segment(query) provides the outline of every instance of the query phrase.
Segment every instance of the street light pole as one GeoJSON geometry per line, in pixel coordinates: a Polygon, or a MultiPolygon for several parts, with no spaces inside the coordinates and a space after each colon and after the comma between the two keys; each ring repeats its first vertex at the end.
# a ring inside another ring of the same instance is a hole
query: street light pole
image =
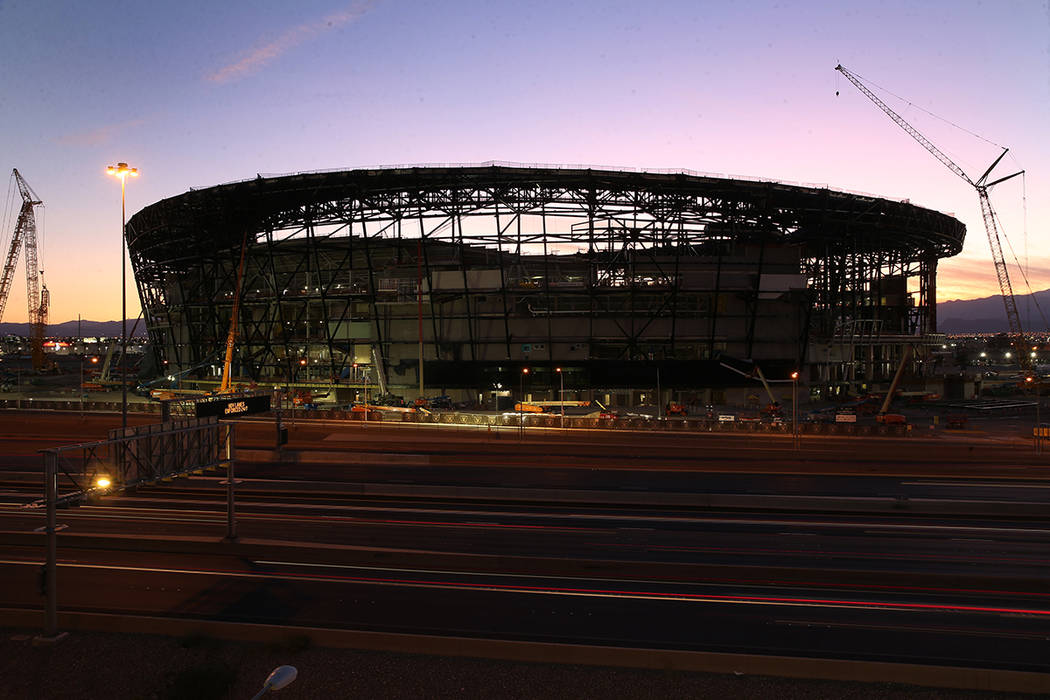
{"type": "Polygon", "coordinates": [[[1040,453],[1042,446],[1042,438],[1040,422],[1040,386],[1038,376],[1029,375],[1025,379],[1025,384],[1033,384],[1036,392],[1036,415],[1035,428],[1033,433],[1034,441],[1034,448],[1036,453],[1040,453]]]}
{"type": "Polygon", "coordinates": [[[127,315],[126,306],[126,221],[125,190],[127,176],[138,177],[138,168],[130,168],[126,162],[120,162],[115,166],[107,166],[107,173],[119,178],[121,183],[121,201],[122,217],[121,240],[121,301],[122,347],[121,368],[122,390],[122,438],[126,432],[127,428],[127,336],[126,319],[127,315]]]}
{"type": "Polygon", "coordinates": [[[797,421],[797,408],[798,394],[797,390],[799,374],[799,371],[793,371],[790,376],[792,381],[792,424],[793,448],[797,450],[800,444],[797,421]]]}
{"type": "Polygon", "coordinates": [[[564,430],[564,419],[565,415],[564,408],[565,408],[564,401],[564,375],[562,368],[558,367],[555,371],[559,374],[560,386],[559,396],[560,402],[560,427],[564,430]]]}
{"type": "Polygon", "coordinates": [[[520,378],[520,386],[518,408],[519,406],[519,439],[523,441],[524,435],[524,400],[525,402],[524,385],[525,379],[529,372],[529,368],[525,367],[522,371],[520,378]]]}

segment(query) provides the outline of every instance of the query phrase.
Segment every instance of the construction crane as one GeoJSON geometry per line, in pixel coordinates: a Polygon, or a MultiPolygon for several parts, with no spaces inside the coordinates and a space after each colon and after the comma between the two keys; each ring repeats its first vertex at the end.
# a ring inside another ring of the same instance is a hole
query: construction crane
{"type": "Polygon", "coordinates": [[[964,170],[867,88],[860,78],[839,64],[835,69],[841,73],[870,100],[892,119],[900,127],[951,171],[975,189],[979,199],[983,221],[987,234],[1010,331],[1011,341],[1023,369],[1030,369],[1031,363],[1026,346],[1011,282],[1002,249],[996,216],[989,199],[988,190],[993,186],[1023,174],[1023,170],[988,182],[988,177],[1009,150],[1005,149],[975,182],[964,170]]]}
{"type": "Polygon", "coordinates": [[[44,369],[43,343],[48,320],[50,296],[46,286],[42,282],[43,271],[39,269],[34,208],[44,203],[15,168],[12,173],[23,201],[0,280],[0,321],[3,316],[12,283],[20,249],[25,243],[26,257],[27,300],[31,333],[32,358],[34,370],[44,369]]]}

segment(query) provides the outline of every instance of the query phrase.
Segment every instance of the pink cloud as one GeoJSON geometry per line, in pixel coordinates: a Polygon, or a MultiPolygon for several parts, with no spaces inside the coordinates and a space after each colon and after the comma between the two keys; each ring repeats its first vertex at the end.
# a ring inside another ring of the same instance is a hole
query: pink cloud
{"type": "Polygon", "coordinates": [[[145,117],[103,126],[77,132],[73,132],[60,136],[56,140],[59,144],[73,146],[96,146],[111,141],[116,134],[123,131],[147,123],[145,117]]]}
{"type": "Polygon", "coordinates": [[[289,50],[325,32],[347,24],[360,18],[371,8],[371,2],[366,1],[355,3],[346,9],[329,15],[321,20],[298,25],[286,31],[274,40],[249,50],[234,62],[221,67],[205,76],[208,81],[222,84],[235,81],[252,73],[278,58],[289,50]]]}

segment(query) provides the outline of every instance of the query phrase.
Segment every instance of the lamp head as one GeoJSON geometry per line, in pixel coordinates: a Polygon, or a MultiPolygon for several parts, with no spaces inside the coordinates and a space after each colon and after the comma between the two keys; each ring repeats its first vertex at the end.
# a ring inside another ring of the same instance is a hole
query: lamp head
{"type": "Polygon", "coordinates": [[[139,175],[137,168],[129,167],[127,163],[123,162],[119,162],[116,166],[107,166],[106,170],[107,174],[117,177],[123,180],[129,176],[136,177],[139,175]]]}

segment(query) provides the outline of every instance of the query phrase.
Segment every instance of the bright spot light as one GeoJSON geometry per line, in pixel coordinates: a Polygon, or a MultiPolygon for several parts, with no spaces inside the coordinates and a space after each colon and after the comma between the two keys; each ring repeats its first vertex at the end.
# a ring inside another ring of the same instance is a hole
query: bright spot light
{"type": "Polygon", "coordinates": [[[104,476],[100,476],[96,478],[95,483],[96,487],[103,489],[107,489],[111,486],[112,482],[108,477],[104,476]]]}

